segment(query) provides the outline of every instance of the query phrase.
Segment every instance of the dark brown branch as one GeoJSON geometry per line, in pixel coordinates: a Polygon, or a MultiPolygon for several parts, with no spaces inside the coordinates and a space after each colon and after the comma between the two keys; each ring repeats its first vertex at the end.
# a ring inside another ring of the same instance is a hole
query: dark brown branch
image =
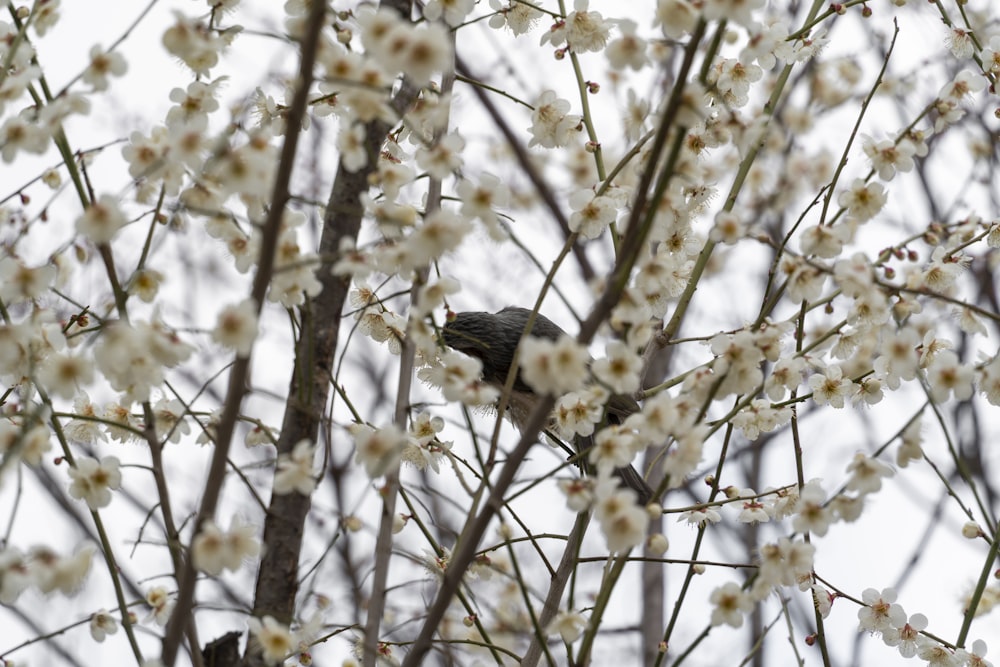
{"type": "MultiPolygon", "coordinates": [[[[312,0],[301,47],[301,58],[296,89],[287,120],[285,139],[280,156],[267,217],[262,231],[261,252],[251,294],[259,312],[272,277],[277,241],[286,204],[289,198],[289,185],[307,105],[320,33],[324,24],[326,1],[312,0]]],[[[195,535],[206,522],[213,518],[224,481],[230,444],[245,393],[249,370],[249,357],[237,357],[230,372],[227,395],[217,430],[214,450],[196,523],[195,535]]],[[[189,554],[180,579],[177,603],[168,623],[163,643],[162,662],[167,667],[174,664],[183,633],[192,611],[197,574],[189,554]]],[[[199,647],[191,647],[193,652],[199,651],[199,647]]]]}
{"type": "MultiPolygon", "coordinates": [[[[301,325],[282,429],[277,446],[278,454],[289,453],[301,439],[316,440],[323,417],[333,376],[333,359],[337,347],[342,310],[350,288],[350,279],[322,270],[318,276],[323,290],[300,309],[301,325]]],[[[272,496],[265,521],[263,542],[267,547],[258,572],[253,614],[258,617],[271,616],[284,623],[292,622],[299,584],[298,567],[306,516],[310,508],[310,497],[297,493],[272,496]]],[[[339,165],[326,208],[319,252],[323,256],[337,256],[342,238],[357,238],[364,212],[362,196],[369,188],[368,177],[376,168],[381,146],[391,126],[381,120],[366,124],[366,148],[368,159],[366,166],[353,173],[339,165]]],[[[400,116],[414,101],[418,91],[404,84],[393,100],[392,106],[400,116]]],[[[244,665],[263,665],[262,656],[249,642],[244,658],[244,665]]],[[[397,0],[383,3],[405,15],[409,14],[409,3],[397,0]]]]}

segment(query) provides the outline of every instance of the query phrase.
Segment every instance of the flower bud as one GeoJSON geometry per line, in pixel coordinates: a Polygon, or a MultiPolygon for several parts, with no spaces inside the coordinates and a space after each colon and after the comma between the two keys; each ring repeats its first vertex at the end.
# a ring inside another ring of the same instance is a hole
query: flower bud
{"type": "Polygon", "coordinates": [[[669,542],[666,536],[661,533],[655,533],[648,536],[646,543],[646,548],[649,553],[659,556],[665,553],[669,547],[669,542]]]}
{"type": "Polygon", "coordinates": [[[975,539],[984,535],[981,529],[977,523],[972,521],[968,521],[962,526],[962,536],[968,539],[975,539]]]}

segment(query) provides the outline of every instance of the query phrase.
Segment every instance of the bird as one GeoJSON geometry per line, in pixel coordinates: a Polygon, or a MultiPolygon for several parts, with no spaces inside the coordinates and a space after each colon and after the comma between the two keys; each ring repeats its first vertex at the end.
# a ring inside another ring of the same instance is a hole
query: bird
{"type": "MultiPolygon", "coordinates": [[[[453,349],[482,362],[482,378],[485,383],[502,391],[504,387],[520,340],[532,311],[522,307],[508,306],[495,313],[468,311],[450,315],[442,329],[442,341],[453,349]]],[[[508,416],[519,431],[527,421],[539,397],[525,382],[519,370],[514,380],[507,407],[508,416]]],[[[650,502],[653,492],[640,473],[632,465],[614,470],[625,486],[636,492],[639,504],[644,505],[650,502]]],[[[608,399],[606,415],[608,423],[619,424],[629,415],[640,409],[633,397],[617,394],[608,399]]],[[[563,329],[541,314],[537,313],[529,335],[554,341],[567,334],[563,329]]],[[[593,446],[593,436],[575,436],[573,445],[579,453],[593,446]]]]}

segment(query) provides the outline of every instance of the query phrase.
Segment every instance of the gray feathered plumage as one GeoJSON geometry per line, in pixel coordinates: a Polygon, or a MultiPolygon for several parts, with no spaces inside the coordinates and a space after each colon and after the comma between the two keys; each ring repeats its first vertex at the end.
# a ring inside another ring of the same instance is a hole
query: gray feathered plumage
{"type": "MultiPolygon", "coordinates": [[[[510,306],[495,313],[479,312],[460,312],[442,328],[444,341],[449,347],[482,361],[482,380],[502,391],[513,361],[513,356],[531,313],[529,309],[510,306]]],[[[508,408],[512,422],[520,430],[535,405],[537,397],[518,372],[514,382],[508,408]]],[[[626,486],[637,492],[640,504],[649,503],[653,492],[641,475],[631,466],[615,471],[626,486]]],[[[630,396],[613,395],[607,405],[608,422],[620,423],[640,407],[630,396]]],[[[555,341],[567,332],[546,317],[537,314],[530,335],[555,341]]],[[[580,452],[594,445],[592,437],[576,437],[574,445],[580,452]]]]}

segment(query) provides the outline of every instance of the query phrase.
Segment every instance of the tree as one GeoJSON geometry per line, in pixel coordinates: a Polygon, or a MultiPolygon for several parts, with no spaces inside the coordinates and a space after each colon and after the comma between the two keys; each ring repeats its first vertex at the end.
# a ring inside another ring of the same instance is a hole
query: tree
{"type": "Polygon", "coordinates": [[[364,4],[212,2],[167,13],[153,1],[79,64],[45,36],[61,34],[59,1],[37,0],[0,26],[0,151],[5,165],[0,283],[0,496],[5,519],[0,576],[5,631],[0,656],[14,662],[254,665],[342,660],[347,664],[685,664],[862,664],[917,657],[930,664],[985,665],[983,637],[995,636],[997,524],[990,441],[1000,397],[996,291],[995,82],[1000,70],[1000,30],[990,3],[783,3],[669,0],[641,4],[442,0],[364,4]],[[515,431],[503,419],[515,377],[502,390],[484,380],[480,360],[445,346],[440,332],[457,311],[492,311],[513,303],[553,319],[570,335],[550,342],[523,336],[513,365],[539,398],[515,431]],[[182,64],[183,87],[144,76],[162,106],[154,115],[119,117],[101,141],[120,86],[139,99],[135,70],[167,55],[182,64]],[[611,472],[633,461],[656,492],[644,508],[611,472]],[[609,404],[634,398],[639,409],[609,420],[609,404]]]}

